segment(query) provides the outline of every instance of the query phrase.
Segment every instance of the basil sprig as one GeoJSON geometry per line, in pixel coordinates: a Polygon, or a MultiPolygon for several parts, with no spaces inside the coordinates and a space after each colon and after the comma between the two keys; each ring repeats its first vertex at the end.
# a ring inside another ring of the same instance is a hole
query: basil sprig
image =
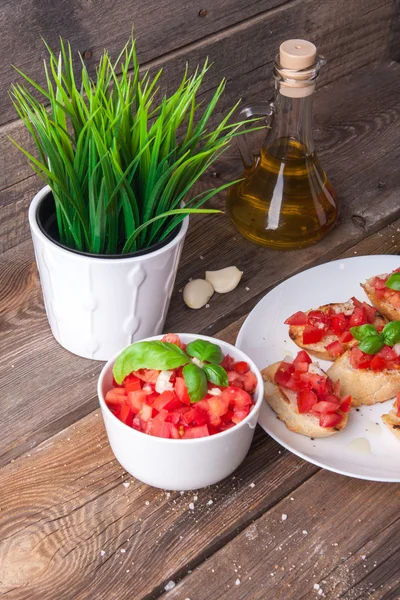
{"type": "Polygon", "coordinates": [[[223,359],[223,355],[221,349],[218,345],[208,342],[204,340],[199,339],[189,343],[186,347],[186,352],[190,357],[194,357],[198,359],[202,362],[207,362],[213,364],[220,364],[223,359]]]}
{"type": "Polygon", "coordinates": [[[396,272],[396,273],[391,274],[385,283],[385,286],[396,291],[400,291],[400,272],[396,272]]]}
{"type": "Polygon", "coordinates": [[[157,341],[139,342],[133,344],[126,348],[118,357],[113,368],[114,379],[120,385],[131,372],[142,369],[171,370],[181,367],[190,399],[192,403],[200,401],[207,394],[207,381],[223,387],[228,386],[228,379],[226,371],[220,364],[224,357],[221,349],[218,345],[199,339],[189,343],[186,347],[186,352],[173,343],[157,341]],[[198,365],[192,361],[193,357],[199,361],[198,365]]]}
{"type": "Polygon", "coordinates": [[[380,334],[373,325],[367,324],[349,329],[354,338],[359,341],[358,348],[366,354],[375,354],[381,350],[384,345],[391,346],[391,347],[400,342],[400,321],[394,321],[387,323],[380,334]]]}

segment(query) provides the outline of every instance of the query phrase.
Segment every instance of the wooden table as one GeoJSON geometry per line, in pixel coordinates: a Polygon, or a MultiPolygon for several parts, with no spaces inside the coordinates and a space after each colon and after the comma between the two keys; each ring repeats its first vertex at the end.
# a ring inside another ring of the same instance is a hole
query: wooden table
{"type": "MultiPolygon", "coordinates": [[[[318,598],[353,600],[400,598],[399,523],[400,488],[395,484],[374,483],[347,478],[316,468],[287,451],[258,429],[250,453],[238,471],[218,485],[195,492],[168,492],[150,488],[129,476],[113,458],[96,401],[96,380],[102,365],[73,356],[59,346],[52,337],[46,319],[30,242],[25,242],[3,254],[0,291],[2,318],[0,476],[0,592],[9,600],[117,600],[161,597],[166,600],[276,599],[303,600],[318,598]]],[[[233,342],[246,314],[267,291],[285,278],[313,265],[340,257],[379,253],[398,254],[400,243],[400,133],[399,120],[400,64],[390,62],[367,67],[326,87],[317,93],[315,133],[320,156],[343,201],[340,222],[333,232],[315,247],[291,253],[269,251],[253,245],[241,238],[227,218],[219,216],[192,220],[165,330],[205,333],[233,342]],[[208,309],[192,311],[184,306],[180,290],[189,277],[203,276],[205,268],[214,269],[235,264],[245,272],[242,283],[233,294],[213,298],[208,309]]],[[[218,164],[203,183],[205,187],[241,172],[236,155],[218,164]]],[[[223,197],[213,203],[222,207],[223,197]]]]}

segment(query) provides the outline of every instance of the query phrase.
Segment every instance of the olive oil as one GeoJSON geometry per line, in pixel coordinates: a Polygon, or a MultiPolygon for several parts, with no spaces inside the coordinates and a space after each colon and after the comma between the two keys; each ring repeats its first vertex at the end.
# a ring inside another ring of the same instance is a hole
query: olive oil
{"type": "Polygon", "coordinates": [[[270,121],[262,147],[256,154],[252,153],[246,141],[246,136],[239,136],[238,141],[245,168],[242,180],[229,188],[227,200],[227,211],[239,231],[248,239],[260,245],[283,250],[302,248],[317,243],[334,225],[338,217],[339,204],[335,191],[320,163],[315,152],[312,130],[312,98],[320,68],[326,61],[321,57],[317,57],[315,45],[305,40],[289,40],[280,45],[280,53],[274,64],[275,94],[273,102],[260,102],[242,109],[241,114],[246,118],[270,117],[270,121]]]}
{"type": "Polygon", "coordinates": [[[333,226],[337,217],[337,200],[335,191],[321,167],[315,152],[307,153],[307,149],[298,140],[287,138],[280,138],[267,148],[263,148],[251,167],[244,172],[242,181],[231,187],[228,193],[227,208],[228,213],[240,232],[247,238],[261,245],[279,249],[301,248],[318,242],[333,226]]]}

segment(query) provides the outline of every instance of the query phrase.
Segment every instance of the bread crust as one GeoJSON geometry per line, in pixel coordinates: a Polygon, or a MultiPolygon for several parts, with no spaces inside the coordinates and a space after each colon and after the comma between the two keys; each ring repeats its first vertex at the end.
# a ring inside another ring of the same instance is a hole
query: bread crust
{"type": "Polygon", "coordinates": [[[364,284],[360,284],[364,291],[375,308],[387,319],[391,321],[394,320],[400,320],[400,309],[396,309],[393,305],[388,302],[384,300],[380,300],[376,297],[374,289],[371,284],[371,283],[374,278],[369,278],[364,284]]]}
{"type": "Polygon", "coordinates": [[[390,370],[386,369],[380,372],[375,372],[368,369],[354,369],[349,363],[350,350],[347,350],[344,354],[337,359],[327,372],[328,376],[334,381],[340,380],[340,388],[342,396],[350,394],[352,397],[352,406],[371,405],[391,399],[400,391],[400,371],[390,370]]]}
{"type": "Polygon", "coordinates": [[[274,391],[270,393],[266,391],[264,396],[266,400],[281,421],[283,421],[289,430],[309,437],[316,438],[328,437],[337,433],[347,425],[348,413],[343,413],[343,419],[336,427],[328,428],[321,427],[317,421],[312,416],[299,413],[297,407],[289,400],[284,391],[274,383],[274,376],[281,362],[277,362],[262,370],[261,373],[264,380],[274,385],[274,391]]]}
{"type": "MultiPolygon", "coordinates": [[[[314,344],[303,344],[302,339],[303,331],[305,326],[297,326],[289,325],[289,336],[296,345],[305,350],[317,358],[332,362],[336,359],[324,348],[331,343],[338,340],[336,335],[327,336],[319,342],[314,344]]],[[[321,306],[316,309],[311,309],[305,312],[306,316],[311,310],[319,310],[326,312],[330,308],[338,307],[343,308],[345,303],[332,303],[321,306]]],[[[377,314],[374,324],[378,326],[386,324],[386,319],[381,314],[377,314]]],[[[346,351],[358,342],[354,339],[350,341],[342,344],[346,351]]]]}
{"type": "Polygon", "coordinates": [[[381,418],[383,422],[396,437],[400,440],[400,417],[398,417],[394,412],[394,408],[390,413],[381,415],[381,418]]]}

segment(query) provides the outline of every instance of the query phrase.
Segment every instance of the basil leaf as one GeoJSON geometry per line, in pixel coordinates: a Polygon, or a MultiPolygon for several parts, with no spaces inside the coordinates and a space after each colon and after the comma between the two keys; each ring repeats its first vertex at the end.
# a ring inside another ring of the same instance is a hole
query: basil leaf
{"type": "Polygon", "coordinates": [[[198,358],[202,363],[206,362],[214,364],[220,364],[223,359],[223,354],[221,348],[217,345],[204,340],[199,339],[189,343],[186,347],[186,351],[189,356],[198,358]]]}
{"type": "Polygon", "coordinates": [[[382,332],[383,338],[386,345],[392,346],[400,342],[400,321],[393,321],[386,324],[382,332]]]}
{"type": "Polygon", "coordinates": [[[400,291],[400,272],[396,272],[398,273],[393,273],[388,279],[385,284],[385,286],[396,291],[400,291]]]}
{"type": "Polygon", "coordinates": [[[350,332],[356,340],[361,341],[370,336],[375,336],[379,335],[375,327],[374,326],[369,324],[353,327],[350,328],[350,332]]]}
{"type": "Polygon", "coordinates": [[[113,373],[116,383],[121,384],[127,375],[134,371],[145,368],[147,369],[168,370],[177,368],[189,363],[189,358],[181,348],[174,344],[168,342],[154,341],[144,341],[135,343],[125,349],[118,357],[113,368],[113,373]]]}
{"type": "Polygon", "coordinates": [[[197,402],[203,399],[207,393],[208,388],[206,376],[204,372],[201,368],[196,365],[192,363],[185,366],[182,371],[183,375],[189,395],[191,403],[197,402]]]}
{"type": "Polygon", "coordinates": [[[376,354],[384,345],[384,341],[382,336],[378,335],[373,336],[371,335],[363,339],[358,345],[358,348],[362,351],[367,354],[376,354]]]}
{"type": "Polygon", "coordinates": [[[227,387],[228,385],[228,378],[227,373],[224,368],[219,365],[206,364],[206,365],[202,366],[208,380],[215,385],[227,387]]]}

